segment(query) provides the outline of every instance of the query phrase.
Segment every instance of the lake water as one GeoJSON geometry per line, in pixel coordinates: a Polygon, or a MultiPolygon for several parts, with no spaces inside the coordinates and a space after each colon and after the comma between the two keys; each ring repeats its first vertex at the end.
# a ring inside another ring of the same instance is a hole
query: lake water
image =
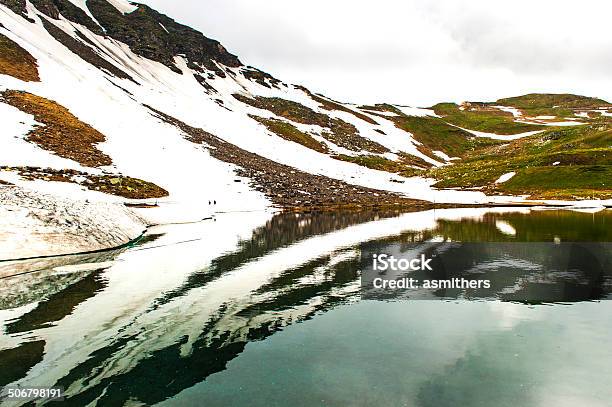
{"type": "MultiPolygon", "coordinates": [[[[612,394],[612,275],[609,262],[601,261],[595,274],[571,268],[552,275],[538,267],[527,268],[518,273],[501,273],[511,260],[503,256],[493,262],[475,260],[484,276],[493,275],[502,286],[485,296],[431,294],[430,299],[363,299],[360,281],[361,255],[364,244],[391,245],[402,248],[444,242],[546,242],[551,243],[612,242],[612,210],[591,213],[511,208],[455,209],[408,213],[383,212],[273,215],[266,212],[219,214],[213,222],[152,227],[141,241],[125,249],[103,253],[0,264],[0,386],[42,387],[57,386],[65,389],[64,405],[269,406],[552,406],[611,406],[612,394]],[[524,292],[526,286],[532,298],[506,296],[510,293],[524,292]]],[[[534,248],[527,255],[532,265],[542,259],[534,248]]]]}

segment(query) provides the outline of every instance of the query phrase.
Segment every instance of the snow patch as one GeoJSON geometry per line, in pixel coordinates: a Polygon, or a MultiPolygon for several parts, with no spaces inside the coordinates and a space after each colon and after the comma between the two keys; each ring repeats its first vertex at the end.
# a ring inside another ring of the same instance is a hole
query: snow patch
{"type": "Polygon", "coordinates": [[[14,186],[0,187],[0,239],[3,243],[0,247],[0,261],[6,260],[87,252],[109,249],[126,244],[144,232],[146,226],[142,220],[123,205],[108,203],[92,203],[85,201],[63,199],[56,196],[43,194],[14,186]]]}
{"type": "Polygon", "coordinates": [[[436,117],[440,117],[431,109],[427,109],[405,106],[397,105],[393,105],[403,113],[409,116],[423,117],[427,116],[436,117]]]}
{"type": "Polygon", "coordinates": [[[389,117],[395,117],[399,116],[395,113],[386,111],[377,111],[365,109],[361,109],[362,112],[375,116],[378,115],[389,117]]]}
{"type": "Polygon", "coordinates": [[[106,0],[118,10],[124,14],[128,14],[134,11],[139,7],[125,0],[106,0]]]}
{"type": "Polygon", "coordinates": [[[542,121],[520,120],[514,120],[518,123],[530,124],[546,126],[562,126],[560,127],[567,126],[574,126],[583,125],[586,124],[578,121],[566,121],[558,122],[542,121]]]}
{"type": "Polygon", "coordinates": [[[458,160],[461,158],[455,157],[451,157],[441,151],[433,151],[433,155],[434,154],[439,157],[446,161],[458,160]]]}
{"type": "Polygon", "coordinates": [[[597,110],[592,111],[595,112],[599,112],[602,116],[611,117],[612,117],[612,112],[608,112],[608,109],[601,108],[597,110]]]}
{"type": "Polygon", "coordinates": [[[508,181],[516,175],[516,172],[511,172],[503,175],[497,180],[496,179],[495,184],[499,184],[504,183],[508,181]]]}
{"type": "Polygon", "coordinates": [[[86,4],[87,0],[67,0],[69,1],[74,5],[84,11],[88,17],[90,17],[96,24],[102,28],[102,27],[95,17],[93,15],[88,8],[86,4]]]}
{"type": "Polygon", "coordinates": [[[515,117],[513,118],[518,118],[522,117],[522,112],[518,109],[513,107],[501,106],[493,106],[496,108],[502,111],[510,113],[515,117]]]}
{"type": "Polygon", "coordinates": [[[544,131],[542,130],[534,131],[517,134],[511,135],[499,135],[494,133],[490,133],[471,130],[454,125],[450,123],[446,123],[452,126],[460,129],[474,135],[478,137],[488,138],[492,139],[508,141],[516,140],[522,138],[535,135],[544,131]]]}

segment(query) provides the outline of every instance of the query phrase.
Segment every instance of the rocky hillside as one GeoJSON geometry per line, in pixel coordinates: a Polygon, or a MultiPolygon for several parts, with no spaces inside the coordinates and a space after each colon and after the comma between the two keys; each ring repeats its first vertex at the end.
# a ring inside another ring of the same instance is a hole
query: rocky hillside
{"type": "Polygon", "coordinates": [[[0,183],[82,199],[109,201],[141,200],[155,207],[147,212],[152,221],[175,221],[200,219],[213,210],[261,209],[271,205],[294,210],[341,207],[426,206],[430,203],[506,203],[521,200],[521,195],[542,199],[610,199],[610,161],[612,105],[603,100],[573,95],[529,95],[484,103],[442,103],[425,109],[387,104],[360,106],[339,102],[275,78],[256,68],[246,66],[220,43],[145,6],[121,0],[0,0],[0,183]]]}

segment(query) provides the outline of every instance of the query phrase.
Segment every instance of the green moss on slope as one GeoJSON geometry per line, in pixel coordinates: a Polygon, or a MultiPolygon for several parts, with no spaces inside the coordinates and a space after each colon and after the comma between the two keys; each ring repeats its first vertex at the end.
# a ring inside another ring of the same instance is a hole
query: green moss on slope
{"type": "Polygon", "coordinates": [[[311,136],[301,131],[291,124],[280,120],[259,117],[257,116],[251,115],[251,117],[265,126],[270,131],[282,138],[286,140],[295,142],[313,150],[323,153],[327,153],[328,149],[326,145],[316,140],[311,136]]]}
{"type": "Polygon", "coordinates": [[[354,151],[367,151],[373,153],[385,153],[390,150],[376,142],[360,136],[358,130],[351,124],[337,118],[333,118],[325,114],[316,111],[308,107],[296,102],[276,97],[267,97],[257,96],[252,98],[239,94],[233,94],[233,97],[241,102],[260,109],[270,111],[276,115],[297,123],[309,125],[315,125],[327,129],[321,135],[327,140],[341,147],[354,151]]]}
{"type": "Polygon", "coordinates": [[[498,145],[503,142],[484,138],[478,138],[463,130],[445,123],[442,119],[431,117],[402,116],[395,119],[397,126],[403,130],[411,133],[417,141],[421,143],[431,150],[437,151],[441,151],[452,157],[461,157],[467,152],[474,151],[480,148],[492,145],[498,145]]]}
{"type": "Polygon", "coordinates": [[[601,99],[571,94],[530,94],[521,96],[501,99],[496,102],[498,105],[511,106],[521,110],[526,116],[535,117],[539,116],[574,117],[576,111],[607,106],[611,106],[611,104],[601,99]]]}
{"type": "Polygon", "coordinates": [[[453,187],[470,188],[480,187],[488,192],[510,194],[525,194],[540,198],[612,198],[612,189],[610,183],[612,176],[612,122],[592,125],[559,129],[552,129],[540,134],[468,154],[462,161],[456,161],[454,165],[430,170],[429,174],[440,181],[435,186],[443,188],[453,187]],[[515,176],[505,183],[495,184],[500,176],[510,172],[516,172],[515,176]]]}
{"type": "Polygon", "coordinates": [[[472,130],[497,134],[502,135],[507,135],[518,134],[542,129],[542,126],[515,122],[512,114],[490,107],[485,104],[476,104],[463,110],[456,104],[452,103],[441,103],[432,107],[436,114],[442,116],[444,121],[460,127],[472,130]]]}
{"type": "Polygon", "coordinates": [[[592,108],[603,106],[610,106],[611,104],[601,99],[577,95],[571,94],[528,94],[522,96],[500,99],[496,103],[499,105],[515,107],[519,109],[530,109],[551,108],[556,107],[573,109],[592,108]]]}

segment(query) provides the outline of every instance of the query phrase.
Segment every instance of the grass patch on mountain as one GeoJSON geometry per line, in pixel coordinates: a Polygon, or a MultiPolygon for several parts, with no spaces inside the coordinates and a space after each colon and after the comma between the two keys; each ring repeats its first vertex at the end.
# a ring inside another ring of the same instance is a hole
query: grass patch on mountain
{"type": "Polygon", "coordinates": [[[264,118],[252,115],[250,117],[262,124],[271,132],[286,140],[295,142],[313,150],[323,153],[327,153],[328,149],[325,144],[316,140],[308,134],[301,131],[291,124],[290,123],[275,119],[264,118]]]}
{"type": "Polygon", "coordinates": [[[473,107],[461,110],[459,105],[452,103],[441,103],[431,107],[436,114],[443,117],[443,120],[456,126],[471,130],[497,134],[500,135],[510,135],[523,133],[532,131],[541,130],[543,126],[515,122],[512,114],[501,110],[474,104],[473,107]]]}
{"type": "Polygon", "coordinates": [[[576,165],[574,166],[546,167],[532,167],[519,170],[513,178],[503,184],[501,190],[513,194],[521,194],[528,193],[533,198],[564,198],[568,199],[581,198],[586,199],[593,198],[608,199],[612,198],[612,165],[576,165]]]}
{"type": "Polygon", "coordinates": [[[342,111],[350,114],[354,116],[371,124],[375,125],[379,124],[375,120],[368,116],[364,114],[351,109],[339,103],[320,97],[316,95],[312,94],[311,98],[321,104],[324,109],[329,111],[333,110],[342,111]]]}
{"type": "Polygon", "coordinates": [[[87,13],[79,7],[74,4],[69,0],[31,0],[31,2],[37,10],[43,13],[47,16],[55,20],[59,20],[61,16],[71,21],[82,25],[88,28],[92,32],[98,35],[104,35],[103,29],[87,15],[87,13]]]}
{"type": "Polygon", "coordinates": [[[297,123],[312,125],[316,125],[322,127],[331,127],[332,118],[322,113],[317,112],[312,109],[297,102],[292,101],[276,97],[264,97],[260,96],[250,97],[239,94],[233,94],[234,98],[246,104],[260,109],[269,111],[277,115],[297,123]]]}
{"type": "MultiPolygon", "coordinates": [[[[423,171],[431,168],[432,164],[421,157],[403,152],[398,153],[399,159],[403,164],[418,170],[419,171],[423,172],[423,171]]],[[[419,146],[418,150],[423,154],[428,156],[427,151],[425,151],[419,146]]]]}
{"type": "Polygon", "coordinates": [[[26,180],[41,180],[49,182],[63,182],[76,184],[93,191],[97,191],[129,199],[138,199],[161,198],[167,196],[169,192],[153,183],[139,179],[116,174],[108,174],[96,175],[70,169],[64,169],[60,170],[48,168],[32,167],[15,167],[1,166],[0,171],[4,171],[17,172],[19,176],[26,180]]]}
{"type": "Polygon", "coordinates": [[[502,144],[502,141],[483,138],[478,138],[463,130],[448,124],[443,120],[435,117],[419,117],[403,115],[393,119],[398,127],[403,130],[412,134],[415,140],[434,151],[441,151],[452,157],[462,157],[466,152],[470,152],[484,147],[502,144]]]}
{"type": "MultiPolygon", "coordinates": [[[[448,124],[444,119],[428,116],[410,116],[405,114],[400,110],[392,105],[384,104],[379,104],[372,106],[362,106],[360,108],[383,113],[394,113],[396,116],[390,116],[374,113],[381,117],[394,122],[396,127],[411,134],[416,142],[420,143],[417,148],[423,154],[437,161],[442,159],[433,152],[440,151],[451,157],[462,157],[467,153],[491,146],[499,145],[503,143],[502,141],[477,137],[470,133],[457,127],[448,124]]],[[[425,162],[425,168],[431,167],[431,164],[425,162]]],[[[422,163],[417,165],[422,167],[422,163]]]]}
{"type": "Polygon", "coordinates": [[[603,107],[612,106],[609,102],[601,99],[571,94],[528,94],[522,96],[500,99],[495,103],[499,105],[511,106],[520,110],[524,115],[532,117],[543,116],[555,116],[561,118],[575,117],[575,112],[582,110],[589,110],[603,107]]]}
{"type": "Polygon", "coordinates": [[[550,108],[555,107],[573,109],[593,109],[599,107],[612,106],[609,102],[601,99],[571,94],[528,94],[522,96],[499,99],[495,104],[506,106],[511,106],[523,110],[550,108]]]}
{"type": "Polygon", "coordinates": [[[22,17],[33,24],[35,22],[28,16],[27,9],[27,5],[26,0],[1,0],[0,3],[6,6],[16,14],[22,17]]]}
{"type": "Polygon", "coordinates": [[[19,45],[4,35],[0,34],[0,74],[8,75],[24,81],[35,82],[40,81],[38,70],[38,65],[36,59],[27,51],[19,45]]]}
{"type": "Polygon", "coordinates": [[[612,166],[612,123],[600,124],[548,130],[544,133],[516,140],[502,145],[489,147],[466,155],[463,159],[451,165],[430,170],[428,174],[439,181],[435,186],[441,188],[482,188],[485,192],[511,194],[525,194],[536,197],[572,199],[579,198],[610,198],[610,170],[612,166]],[[515,176],[505,183],[495,184],[499,177],[510,172],[516,172],[515,176]]]}
{"type": "Polygon", "coordinates": [[[328,131],[323,131],[321,135],[322,137],[338,146],[354,151],[365,151],[380,154],[390,152],[389,149],[374,141],[360,136],[357,130],[353,125],[342,120],[334,118],[332,121],[328,131]]]}
{"type": "Polygon", "coordinates": [[[167,191],[153,183],[139,179],[130,177],[113,175],[105,175],[101,176],[94,176],[89,178],[91,183],[87,188],[115,195],[130,199],[140,199],[161,198],[169,195],[167,191]]]}
{"type": "Polygon", "coordinates": [[[297,86],[297,88],[301,90],[307,94],[311,98],[320,104],[323,109],[330,111],[336,110],[345,112],[353,115],[354,116],[371,124],[375,125],[379,124],[375,120],[368,116],[364,114],[349,108],[339,103],[321,96],[314,94],[308,89],[302,86],[297,86]]]}
{"type": "Polygon", "coordinates": [[[337,118],[333,118],[325,114],[318,112],[297,102],[275,97],[268,97],[256,96],[252,98],[239,94],[233,94],[234,98],[244,103],[262,110],[266,110],[286,119],[297,123],[309,125],[315,125],[327,129],[321,133],[322,137],[338,146],[354,151],[365,151],[373,153],[384,153],[389,152],[389,149],[371,140],[360,136],[358,130],[351,124],[337,118]]]}
{"type": "Polygon", "coordinates": [[[73,160],[85,166],[96,167],[111,165],[112,161],[110,157],[99,150],[96,145],[105,141],[105,136],[94,128],[75,117],[69,110],[55,102],[33,94],[20,91],[8,90],[0,93],[0,101],[4,102],[17,108],[26,113],[33,115],[35,120],[44,125],[36,127],[27,134],[26,140],[36,144],[42,148],[52,152],[61,157],[73,160]]]}
{"type": "Polygon", "coordinates": [[[362,105],[358,107],[360,110],[364,110],[378,112],[391,112],[399,114],[400,113],[399,109],[398,109],[391,105],[382,103],[384,104],[368,105],[362,105]]]}

